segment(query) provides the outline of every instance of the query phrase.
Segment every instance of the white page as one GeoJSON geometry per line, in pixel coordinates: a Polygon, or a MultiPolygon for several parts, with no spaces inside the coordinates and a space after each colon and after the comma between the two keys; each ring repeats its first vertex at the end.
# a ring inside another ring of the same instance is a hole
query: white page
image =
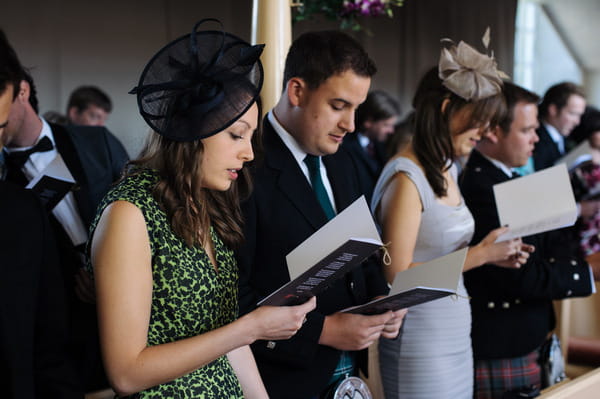
{"type": "Polygon", "coordinates": [[[493,186],[500,224],[509,226],[509,231],[497,239],[498,242],[518,237],[522,237],[573,225],[577,218],[577,208],[566,166],[564,163],[525,176],[502,183],[493,186]]]}
{"type": "Polygon", "coordinates": [[[410,268],[396,274],[388,297],[418,287],[422,287],[446,290],[456,293],[463,269],[468,247],[466,247],[449,254],[410,268]]]}
{"type": "Polygon", "coordinates": [[[287,255],[286,258],[291,281],[295,279],[327,255],[334,249],[339,247],[351,238],[361,241],[373,242],[382,245],[380,237],[365,199],[363,195],[337,215],[287,255]]]}
{"type": "Polygon", "coordinates": [[[37,183],[43,176],[47,176],[62,180],[73,183],[75,183],[74,179],[72,175],[66,166],[61,156],[56,156],[40,173],[30,181],[26,188],[30,188],[34,187],[37,183]]]}
{"type": "Polygon", "coordinates": [[[592,150],[588,140],[584,140],[584,141],[574,148],[561,158],[556,161],[555,166],[562,163],[566,164],[568,170],[570,170],[584,161],[591,160],[592,156],[591,155],[592,150]]]}

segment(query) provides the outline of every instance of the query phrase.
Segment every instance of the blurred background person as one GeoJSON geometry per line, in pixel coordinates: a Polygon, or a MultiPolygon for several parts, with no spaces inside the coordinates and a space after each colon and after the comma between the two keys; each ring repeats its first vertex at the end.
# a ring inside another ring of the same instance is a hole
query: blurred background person
{"type": "Polygon", "coordinates": [[[349,152],[356,167],[362,192],[366,197],[368,203],[370,203],[372,192],[378,177],[387,159],[386,143],[393,132],[400,114],[400,109],[396,100],[384,91],[376,90],[370,92],[364,102],[357,107],[355,118],[355,134],[349,134],[345,136],[342,146],[349,152]]]}
{"type": "Polygon", "coordinates": [[[68,122],[75,125],[98,126],[105,126],[107,120],[109,115],[112,110],[112,103],[110,98],[106,93],[96,86],[80,86],[73,91],[69,98],[67,106],[67,114],[68,122]]]}
{"type": "Polygon", "coordinates": [[[536,132],[540,140],[536,145],[533,154],[533,165],[535,172],[551,166],[571,149],[567,139],[573,129],[579,124],[586,107],[586,101],[583,89],[572,82],[562,82],[551,87],[547,90],[539,106],[539,117],[540,125],[536,132]]]}

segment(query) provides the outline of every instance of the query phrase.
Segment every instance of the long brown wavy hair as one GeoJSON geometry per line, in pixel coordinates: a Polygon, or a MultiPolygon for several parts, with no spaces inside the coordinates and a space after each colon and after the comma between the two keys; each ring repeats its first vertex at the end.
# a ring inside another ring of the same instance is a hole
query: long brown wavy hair
{"type": "MultiPolygon", "coordinates": [[[[210,241],[210,225],[214,228],[217,234],[229,248],[237,248],[243,240],[243,220],[239,202],[248,196],[253,188],[249,170],[246,166],[240,171],[239,176],[227,191],[218,191],[201,187],[203,172],[200,166],[204,155],[204,148],[202,140],[187,142],[177,142],[152,132],[147,139],[139,158],[130,162],[125,176],[138,173],[141,168],[149,168],[159,171],[159,180],[153,190],[153,196],[166,213],[172,229],[189,246],[202,245],[210,241]]],[[[253,144],[258,142],[260,138],[261,123],[252,137],[253,144]]],[[[261,112],[260,102],[257,101],[260,116],[261,112]]]]}
{"type": "Polygon", "coordinates": [[[453,93],[444,86],[438,75],[438,68],[434,67],[427,72],[420,82],[413,100],[413,106],[415,110],[414,125],[413,148],[416,156],[423,168],[427,179],[437,197],[446,197],[447,187],[443,174],[450,166],[456,155],[453,148],[450,121],[460,111],[464,110],[468,112],[465,124],[458,129],[460,133],[472,128],[497,124],[504,112],[505,106],[502,93],[476,101],[467,101],[453,93]],[[448,102],[442,112],[442,105],[446,99],[448,102]]]}

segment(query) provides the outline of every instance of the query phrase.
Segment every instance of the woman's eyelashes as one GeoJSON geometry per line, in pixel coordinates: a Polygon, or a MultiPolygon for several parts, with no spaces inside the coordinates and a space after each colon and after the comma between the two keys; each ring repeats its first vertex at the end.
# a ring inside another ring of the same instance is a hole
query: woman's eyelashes
{"type": "Polygon", "coordinates": [[[235,141],[239,140],[243,140],[244,138],[244,136],[236,133],[234,132],[229,132],[231,138],[235,141]]]}

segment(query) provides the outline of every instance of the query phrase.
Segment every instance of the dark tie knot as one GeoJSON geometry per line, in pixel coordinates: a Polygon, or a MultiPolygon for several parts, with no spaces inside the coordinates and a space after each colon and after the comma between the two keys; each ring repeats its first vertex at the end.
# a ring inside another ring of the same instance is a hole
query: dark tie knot
{"type": "Polygon", "coordinates": [[[320,166],[320,160],[318,156],[307,154],[304,160],[304,161],[308,168],[311,173],[315,172],[315,171],[319,170],[320,166]]]}
{"type": "Polygon", "coordinates": [[[521,177],[520,173],[516,171],[513,170],[512,173],[511,178],[514,179],[520,177],[521,177]]]}
{"type": "Polygon", "coordinates": [[[45,136],[40,139],[36,145],[31,148],[27,150],[19,151],[15,151],[5,154],[6,160],[10,167],[17,168],[21,169],[27,161],[30,155],[37,152],[46,152],[52,150],[54,147],[49,137],[45,136]]]}

